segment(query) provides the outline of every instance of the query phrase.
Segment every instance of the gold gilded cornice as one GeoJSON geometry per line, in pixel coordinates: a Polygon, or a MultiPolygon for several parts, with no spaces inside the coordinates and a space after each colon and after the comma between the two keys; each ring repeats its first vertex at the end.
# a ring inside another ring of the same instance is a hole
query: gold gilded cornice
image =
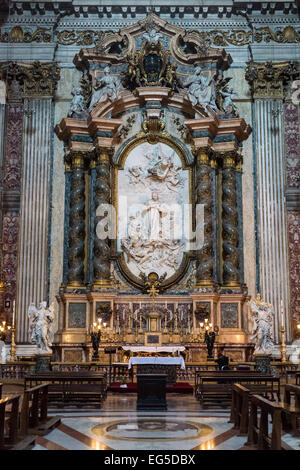
{"type": "Polygon", "coordinates": [[[285,86],[290,82],[299,76],[295,62],[286,62],[276,63],[268,62],[262,63],[252,62],[248,62],[246,68],[245,79],[249,82],[252,94],[254,98],[283,99],[284,96],[285,86]]]}
{"type": "MultiPolygon", "coordinates": [[[[206,48],[210,46],[222,47],[230,45],[239,47],[255,43],[269,43],[274,42],[280,44],[287,44],[300,43],[300,30],[290,25],[280,29],[274,30],[267,26],[259,28],[254,28],[254,30],[240,29],[233,29],[228,31],[220,30],[201,31],[201,36],[198,31],[189,30],[188,34],[197,33],[204,44],[206,48]]],[[[91,30],[79,30],[77,29],[56,31],[53,36],[50,28],[38,28],[33,31],[25,31],[19,26],[14,26],[10,31],[4,32],[0,31],[0,42],[9,43],[49,43],[54,42],[59,45],[66,46],[74,45],[81,46],[91,46],[111,35],[116,34],[112,31],[91,30]]]]}

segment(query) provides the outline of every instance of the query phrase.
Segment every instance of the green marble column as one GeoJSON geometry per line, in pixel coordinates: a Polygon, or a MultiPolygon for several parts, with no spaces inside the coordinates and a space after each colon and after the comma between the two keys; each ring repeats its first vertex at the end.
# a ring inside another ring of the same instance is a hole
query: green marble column
{"type": "Polygon", "coordinates": [[[231,151],[222,154],[223,165],[222,170],[222,237],[223,241],[222,245],[223,257],[223,285],[230,287],[237,287],[240,285],[239,276],[239,266],[240,262],[239,257],[239,244],[238,221],[237,192],[236,194],[236,165],[239,157],[235,151],[231,151]]]}
{"type": "Polygon", "coordinates": [[[85,249],[85,238],[86,234],[85,219],[85,185],[84,152],[72,152],[70,156],[71,176],[70,199],[69,228],[68,266],[67,287],[83,287],[84,283],[84,271],[85,249]]]}
{"type": "Polygon", "coordinates": [[[212,158],[212,152],[210,148],[198,148],[196,154],[196,185],[195,189],[196,197],[196,204],[200,204],[204,205],[204,226],[196,229],[200,230],[204,230],[204,241],[203,245],[199,250],[197,255],[196,272],[196,287],[207,286],[213,286],[213,240],[212,217],[212,198],[211,175],[211,165],[215,162],[212,158]]]}
{"type": "Polygon", "coordinates": [[[110,246],[111,242],[109,237],[111,233],[108,226],[103,223],[104,219],[108,220],[111,213],[103,211],[103,214],[97,214],[97,210],[99,210],[102,204],[110,204],[111,200],[110,150],[111,149],[97,149],[95,169],[96,169],[96,177],[94,191],[95,217],[94,227],[95,231],[94,236],[94,278],[93,287],[97,289],[107,288],[111,287],[110,274],[110,261],[111,253],[110,246]],[[102,223],[106,231],[108,228],[107,237],[99,237],[99,230],[97,230],[97,226],[102,223]]]}

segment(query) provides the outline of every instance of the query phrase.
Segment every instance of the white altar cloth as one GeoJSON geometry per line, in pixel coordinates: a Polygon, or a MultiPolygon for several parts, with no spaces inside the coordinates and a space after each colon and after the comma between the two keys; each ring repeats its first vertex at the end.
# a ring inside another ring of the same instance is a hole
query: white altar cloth
{"type": "Polygon", "coordinates": [[[121,347],[123,348],[121,349],[133,352],[146,352],[153,353],[166,352],[174,354],[174,352],[178,352],[186,350],[184,346],[132,346],[128,345],[127,347],[126,345],[121,347]]]}
{"type": "Polygon", "coordinates": [[[169,365],[180,365],[181,369],[185,369],[185,363],[183,358],[181,357],[130,357],[128,365],[128,369],[131,369],[132,365],[139,364],[150,364],[169,365]]]}

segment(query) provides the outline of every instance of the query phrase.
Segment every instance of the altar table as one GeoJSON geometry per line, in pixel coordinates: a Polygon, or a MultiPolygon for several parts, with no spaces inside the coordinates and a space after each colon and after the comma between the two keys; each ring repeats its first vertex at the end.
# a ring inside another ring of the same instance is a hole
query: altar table
{"type": "Polygon", "coordinates": [[[123,350],[130,351],[134,353],[138,352],[147,353],[156,353],[165,352],[174,354],[176,352],[180,352],[185,350],[185,346],[130,346],[132,345],[125,346],[127,345],[123,346],[122,347],[123,350]]]}
{"type": "Polygon", "coordinates": [[[137,365],[137,374],[167,374],[167,384],[172,385],[176,383],[177,374],[176,373],[177,366],[180,366],[181,369],[185,369],[185,364],[184,360],[181,356],[179,357],[131,357],[128,364],[128,369],[131,369],[133,365],[137,365]]]}

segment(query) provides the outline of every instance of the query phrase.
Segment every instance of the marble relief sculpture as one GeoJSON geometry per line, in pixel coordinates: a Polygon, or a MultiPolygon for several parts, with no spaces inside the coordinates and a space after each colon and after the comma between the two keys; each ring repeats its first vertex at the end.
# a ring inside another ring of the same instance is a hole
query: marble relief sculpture
{"type": "Polygon", "coordinates": [[[98,79],[94,88],[94,92],[91,99],[89,110],[92,111],[94,107],[100,103],[104,102],[107,100],[113,101],[117,98],[120,91],[123,87],[119,78],[111,74],[110,67],[108,66],[104,68],[104,73],[102,77],[98,79]]]}
{"type": "Polygon", "coordinates": [[[197,66],[193,74],[188,77],[183,84],[184,88],[187,88],[187,92],[190,100],[193,106],[199,105],[203,107],[206,112],[208,106],[216,111],[217,107],[215,101],[215,86],[213,78],[209,75],[205,75],[202,71],[201,67],[197,66]]]}
{"type": "Polygon", "coordinates": [[[142,143],[141,150],[137,147],[128,158],[119,178],[119,195],[125,194],[129,209],[127,225],[127,236],[121,237],[119,245],[129,269],[137,276],[142,272],[148,273],[149,270],[154,270],[160,274],[167,272],[168,276],[172,275],[180,265],[185,244],[182,232],[177,236],[179,225],[182,230],[182,220],[181,205],[189,202],[188,183],[188,176],[182,169],[181,162],[175,151],[163,144],[151,145],[142,143]],[[138,160],[139,166],[134,164],[138,160]],[[179,213],[175,213],[178,208],[179,213]]]}
{"type": "Polygon", "coordinates": [[[263,301],[258,293],[257,298],[249,301],[249,305],[251,310],[251,317],[254,323],[251,339],[255,341],[255,349],[254,354],[260,354],[265,355],[270,354],[272,350],[274,345],[273,334],[273,325],[274,313],[272,305],[263,301]]]}
{"type": "Polygon", "coordinates": [[[54,322],[55,318],[54,311],[54,306],[53,302],[47,310],[46,306],[46,302],[41,302],[38,310],[32,302],[30,306],[29,305],[28,314],[30,324],[29,327],[29,331],[31,338],[32,343],[36,344],[38,348],[38,352],[41,354],[52,353],[51,347],[54,336],[54,322]]]}

